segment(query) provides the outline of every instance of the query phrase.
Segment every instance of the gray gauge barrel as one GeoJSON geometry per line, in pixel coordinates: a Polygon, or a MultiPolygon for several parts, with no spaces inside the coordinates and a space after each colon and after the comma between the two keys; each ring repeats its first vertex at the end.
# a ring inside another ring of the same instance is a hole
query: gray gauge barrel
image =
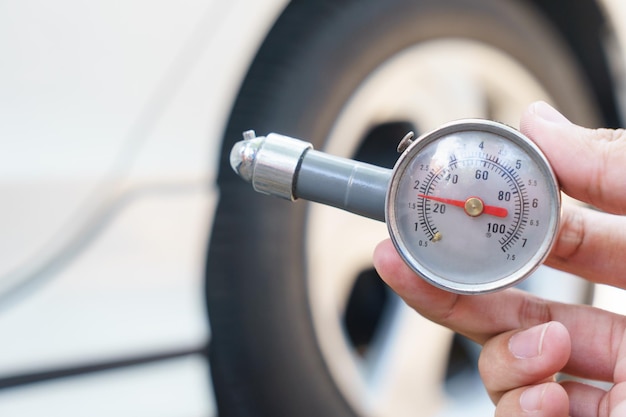
{"type": "Polygon", "coordinates": [[[296,197],[329,205],[380,221],[385,221],[385,200],[391,176],[391,170],[369,164],[338,157],[312,150],[305,152],[297,178],[295,191],[296,197]]]}
{"type": "Polygon", "coordinates": [[[235,144],[231,152],[230,160],[233,170],[246,181],[251,182],[256,191],[291,200],[302,199],[336,207],[363,216],[385,222],[385,199],[391,177],[391,170],[373,165],[331,155],[313,150],[310,143],[282,135],[270,134],[265,137],[256,137],[253,131],[246,131],[244,135],[244,140],[235,144]]]}

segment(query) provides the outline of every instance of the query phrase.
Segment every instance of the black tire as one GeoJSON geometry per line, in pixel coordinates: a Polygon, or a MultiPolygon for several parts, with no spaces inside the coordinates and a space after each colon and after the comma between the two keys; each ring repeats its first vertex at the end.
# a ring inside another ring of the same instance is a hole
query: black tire
{"type": "Polygon", "coordinates": [[[256,194],[230,170],[229,151],[244,130],[253,129],[260,135],[276,132],[308,140],[321,149],[337,115],[356,88],[376,67],[401,50],[423,41],[445,37],[460,37],[485,43],[507,52],[537,77],[565,113],[583,124],[594,120],[590,95],[576,65],[555,33],[541,17],[518,2],[499,0],[397,0],[323,1],[292,1],[263,44],[241,88],[225,133],[219,172],[220,199],[210,242],[207,268],[206,297],[212,332],[210,354],[211,370],[220,416],[316,417],[321,416],[345,417],[356,415],[334,382],[320,352],[311,320],[306,289],[306,273],[304,235],[307,204],[302,202],[292,203],[256,194]]]}

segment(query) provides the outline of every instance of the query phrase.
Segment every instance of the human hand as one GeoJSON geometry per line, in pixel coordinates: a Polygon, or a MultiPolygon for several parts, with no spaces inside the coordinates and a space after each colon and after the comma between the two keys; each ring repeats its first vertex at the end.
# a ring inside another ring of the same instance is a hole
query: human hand
{"type": "MultiPolygon", "coordinates": [[[[377,247],[374,254],[374,263],[382,279],[420,314],[484,345],[479,362],[479,368],[488,393],[496,405],[496,416],[626,416],[626,317],[587,306],[572,305],[548,301],[516,289],[478,296],[457,295],[434,287],[417,277],[402,261],[388,239],[377,247]],[[560,371],[579,377],[615,383],[609,391],[576,382],[555,383],[554,375],[560,371]]],[[[574,273],[591,281],[626,288],[621,272],[626,270],[626,218],[615,214],[626,214],[626,132],[622,130],[586,129],[573,124],[546,103],[538,102],[530,106],[521,119],[521,131],[537,143],[549,159],[565,193],[606,211],[602,213],[572,205],[564,205],[559,236],[546,264],[561,270],[574,273]]]]}

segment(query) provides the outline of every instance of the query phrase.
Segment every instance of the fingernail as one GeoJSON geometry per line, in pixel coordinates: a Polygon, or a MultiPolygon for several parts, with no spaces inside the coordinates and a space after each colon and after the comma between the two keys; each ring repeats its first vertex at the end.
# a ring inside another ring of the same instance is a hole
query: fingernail
{"type": "Polygon", "coordinates": [[[513,335],[509,341],[509,351],[516,357],[522,359],[529,359],[541,355],[543,340],[550,323],[545,323],[545,324],[528,329],[514,335],[513,335]]]}
{"type": "Polygon", "coordinates": [[[522,393],[519,400],[521,409],[526,412],[534,412],[540,410],[544,394],[547,386],[546,384],[542,384],[528,388],[522,393]]]}
{"type": "Polygon", "coordinates": [[[620,402],[610,411],[610,417],[613,417],[626,416],[626,400],[624,400],[620,402]]]}
{"type": "Polygon", "coordinates": [[[535,115],[544,120],[549,122],[563,125],[567,124],[568,125],[572,123],[563,115],[559,112],[553,107],[547,103],[543,101],[539,101],[532,104],[532,111],[535,115]]]}

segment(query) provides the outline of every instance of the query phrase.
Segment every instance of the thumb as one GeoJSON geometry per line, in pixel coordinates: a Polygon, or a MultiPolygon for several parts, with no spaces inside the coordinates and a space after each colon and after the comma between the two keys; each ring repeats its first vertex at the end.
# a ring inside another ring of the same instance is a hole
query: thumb
{"type": "Polygon", "coordinates": [[[609,212],[622,214],[626,213],[626,176],[624,172],[626,165],[626,132],[622,129],[589,129],[578,126],[572,123],[556,110],[545,102],[537,102],[530,105],[522,117],[520,124],[521,131],[537,144],[546,155],[556,173],[563,191],[572,197],[591,204],[609,212]]]}

